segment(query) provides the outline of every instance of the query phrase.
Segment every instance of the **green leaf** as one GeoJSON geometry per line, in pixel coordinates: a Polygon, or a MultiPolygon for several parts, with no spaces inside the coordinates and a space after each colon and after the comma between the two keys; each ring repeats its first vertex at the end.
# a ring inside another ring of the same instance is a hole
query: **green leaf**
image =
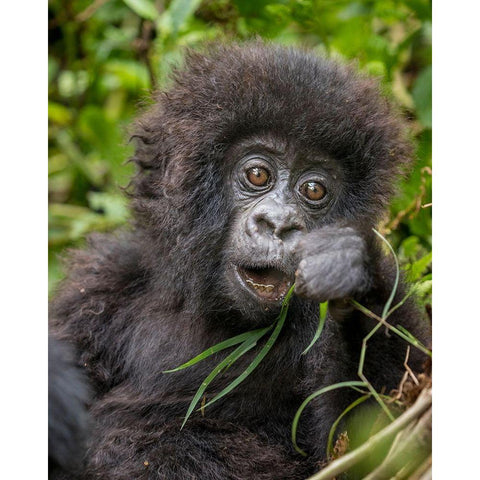
{"type": "Polygon", "coordinates": [[[176,35],[187,23],[201,3],[201,0],[172,0],[171,4],[162,16],[162,25],[167,28],[172,35],[176,35]]]}
{"type": "Polygon", "coordinates": [[[119,184],[121,185],[127,182],[128,177],[128,173],[132,171],[132,165],[124,166],[125,159],[132,150],[133,145],[126,146],[124,140],[123,136],[117,122],[107,117],[105,109],[92,105],[86,105],[79,113],[76,126],[76,135],[84,141],[91,151],[91,155],[87,162],[84,155],[81,152],[77,163],[84,168],[89,168],[91,176],[96,175],[97,181],[103,183],[105,174],[110,175],[112,180],[111,184],[117,189],[119,184]],[[102,176],[102,170],[105,170],[102,176]]]}
{"type": "Polygon", "coordinates": [[[328,301],[320,304],[319,320],[319,324],[318,325],[317,330],[311,342],[308,346],[302,353],[302,355],[305,355],[312,347],[318,339],[320,336],[325,324],[326,316],[327,318],[328,306],[328,301]]]}
{"type": "Polygon", "coordinates": [[[412,90],[412,96],[415,103],[418,118],[423,125],[428,128],[432,127],[432,66],[426,66],[419,75],[416,80],[412,90]]]}
{"type": "Polygon", "coordinates": [[[189,406],[183,422],[181,428],[182,429],[208,386],[215,378],[219,374],[256,345],[257,341],[262,337],[265,332],[264,330],[262,334],[263,329],[257,331],[256,335],[251,335],[238,347],[226,357],[223,361],[218,364],[204,380],[194,396],[189,406]]]}
{"type": "Polygon", "coordinates": [[[72,120],[72,115],[69,109],[61,104],[54,102],[48,102],[48,119],[52,122],[62,126],[70,124],[72,120]]]}
{"type": "Polygon", "coordinates": [[[369,387],[366,383],[362,381],[345,381],[328,386],[321,389],[313,393],[306,398],[301,405],[297,411],[293,420],[292,425],[291,436],[292,442],[296,451],[305,456],[307,455],[297,444],[296,438],[298,425],[300,417],[303,411],[308,404],[314,399],[319,396],[323,394],[340,388],[351,387],[369,387]]]}
{"type": "Polygon", "coordinates": [[[384,78],[386,75],[387,70],[385,65],[382,61],[376,60],[368,62],[365,66],[365,70],[369,75],[384,78]]]}
{"type": "Polygon", "coordinates": [[[238,344],[248,340],[251,338],[261,338],[266,332],[272,328],[272,326],[247,332],[228,339],[213,346],[208,348],[198,355],[187,362],[173,369],[164,371],[161,373],[172,373],[192,366],[214,354],[230,347],[238,344]]]}
{"type": "Polygon", "coordinates": [[[409,281],[415,281],[420,279],[423,273],[427,267],[431,264],[432,260],[432,251],[418,260],[411,264],[408,275],[409,281]]]}
{"type": "Polygon", "coordinates": [[[97,192],[91,191],[87,193],[88,205],[95,211],[101,210],[103,213],[109,220],[120,223],[124,222],[128,216],[128,211],[126,199],[123,195],[105,192],[97,192]]]}
{"type": "Polygon", "coordinates": [[[278,319],[274,330],[264,346],[263,347],[260,352],[250,364],[245,371],[241,374],[210,401],[205,406],[205,407],[209,406],[230,392],[241,383],[253,372],[270,350],[274,344],[283,327],[288,309],[288,304],[291,296],[293,295],[295,284],[293,284],[286,296],[283,302],[282,309],[278,319]]]}
{"type": "Polygon", "coordinates": [[[430,279],[419,282],[416,286],[416,292],[417,296],[421,298],[425,296],[426,295],[431,295],[432,293],[432,280],[430,279]]]}
{"type": "Polygon", "coordinates": [[[402,242],[399,249],[399,256],[401,256],[407,261],[410,259],[415,257],[420,248],[420,242],[418,236],[410,236],[405,239],[402,242]]]}
{"type": "Polygon", "coordinates": [[[136,14],[145,19],[154,21],[159,17],[159,13],[155,7],[153,1],[147,0],[123,0],[126,5],[133,10],[136,14]]]}
{"type": "Polygon", "coordinates": [[[150,86],[149,74],[146,66],[136,61],[120,59],[113,59],[104,63],[103,70],[112,76],[106,78],[104,83],[108,90],[114,90],[121,88],[134,92],[148,89],[150,86]]]}

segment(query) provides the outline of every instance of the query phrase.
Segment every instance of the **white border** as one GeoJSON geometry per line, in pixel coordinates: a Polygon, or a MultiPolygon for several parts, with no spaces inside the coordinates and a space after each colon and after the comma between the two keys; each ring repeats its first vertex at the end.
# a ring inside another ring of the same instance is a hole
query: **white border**
{"type": "Polygon", "coordinates": [[[1,200],[2,221],[1,236],[2,322],[0,355],[2,392],[1,396],[2,460],[0,471],[1,478],[47,478],[47,264],[47,49],[47,2],[7,2],[2,8],[2,27],[0,31],[2,62],[0,81],[1,129],[2,137],[0,173],[2,177],[1,200]]]}
{"type": "Polygon", "coordinates": [[[433,189],[433,266],[434,270],[433,297],[434,352],[433,371],[434,426],[433,435],[433,479],[473,478],[478,470],[478,446],[479,416],[476,405],[479,398],[477,389],[479,374],[479,333],[480,307],[477,302],[480,298],[479,285],[480,266],[479,261],[480,210],[479,205],[480,177],[479,173],[480,101],[479,39],[479,4],[472,1],[449,2],[437,0],[433,6],[433,189]]]}

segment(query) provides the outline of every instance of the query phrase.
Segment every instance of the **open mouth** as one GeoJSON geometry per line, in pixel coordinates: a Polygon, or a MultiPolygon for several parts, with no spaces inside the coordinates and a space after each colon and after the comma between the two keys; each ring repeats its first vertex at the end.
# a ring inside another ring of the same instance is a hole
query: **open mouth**
{"type": "Polygon", "coordinates": [[[292,278],[283,272],[274,268],[267,267],[263,268],[251,267],[241,267],[237,266],[237,272],[247,287],[260,298],[267,301],[279,301],[285,296],[292,284],[292,278]]]}

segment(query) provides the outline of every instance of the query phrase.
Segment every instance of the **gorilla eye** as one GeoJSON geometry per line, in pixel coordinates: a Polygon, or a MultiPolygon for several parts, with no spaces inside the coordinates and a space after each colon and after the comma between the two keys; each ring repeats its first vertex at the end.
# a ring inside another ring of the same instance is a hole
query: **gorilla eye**
{"type": "Polygon", "coordinates": [[[266,186],[269,182],[270,178],[270,174],[265,168],[259,167],[251,167],[246,172],[246,176],[249,182],[253,185],[257,187],[262,187],[266,186]]]}
{"type": "Polygon", "coordinates": [[[304,183],[300,187],[300,193],[310,201],[318,201],[322,199],[326,194],[326,190],[324,186],[320,183],[315,181],[309,181],[304,183]]]}

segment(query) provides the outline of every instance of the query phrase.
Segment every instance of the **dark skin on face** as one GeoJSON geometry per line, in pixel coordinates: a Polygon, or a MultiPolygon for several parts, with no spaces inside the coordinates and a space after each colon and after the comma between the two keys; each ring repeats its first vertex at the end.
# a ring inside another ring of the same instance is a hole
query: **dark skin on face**
{"type": "Polygon", "coordinates": [[[231,241],[235,256],[227,274],[237,299],[240,285],[241,300],[272,308],[278,307],[291,285],[295,280],[297,295],[316,301],[334,300],[348,296],[361,289],[365,273],[361,268],[365,254],[364,242],[353,228],[344,226],[328,230],[327,243],[321,226],[331,222],[335,214],[335,201],[342,192],[342,181],[343,173],[333,160],[322,154],[306,154],[299,148],[269,136],[259,136],[240,143],[228,155],[236,163],[230,177],[230,186],[234,192],[235,209],[231,241]],[[344,246],[340,249],[336,248],[332,235],[344,246]],[[344,241],[349,245],[345,250],[344,241]]]}

